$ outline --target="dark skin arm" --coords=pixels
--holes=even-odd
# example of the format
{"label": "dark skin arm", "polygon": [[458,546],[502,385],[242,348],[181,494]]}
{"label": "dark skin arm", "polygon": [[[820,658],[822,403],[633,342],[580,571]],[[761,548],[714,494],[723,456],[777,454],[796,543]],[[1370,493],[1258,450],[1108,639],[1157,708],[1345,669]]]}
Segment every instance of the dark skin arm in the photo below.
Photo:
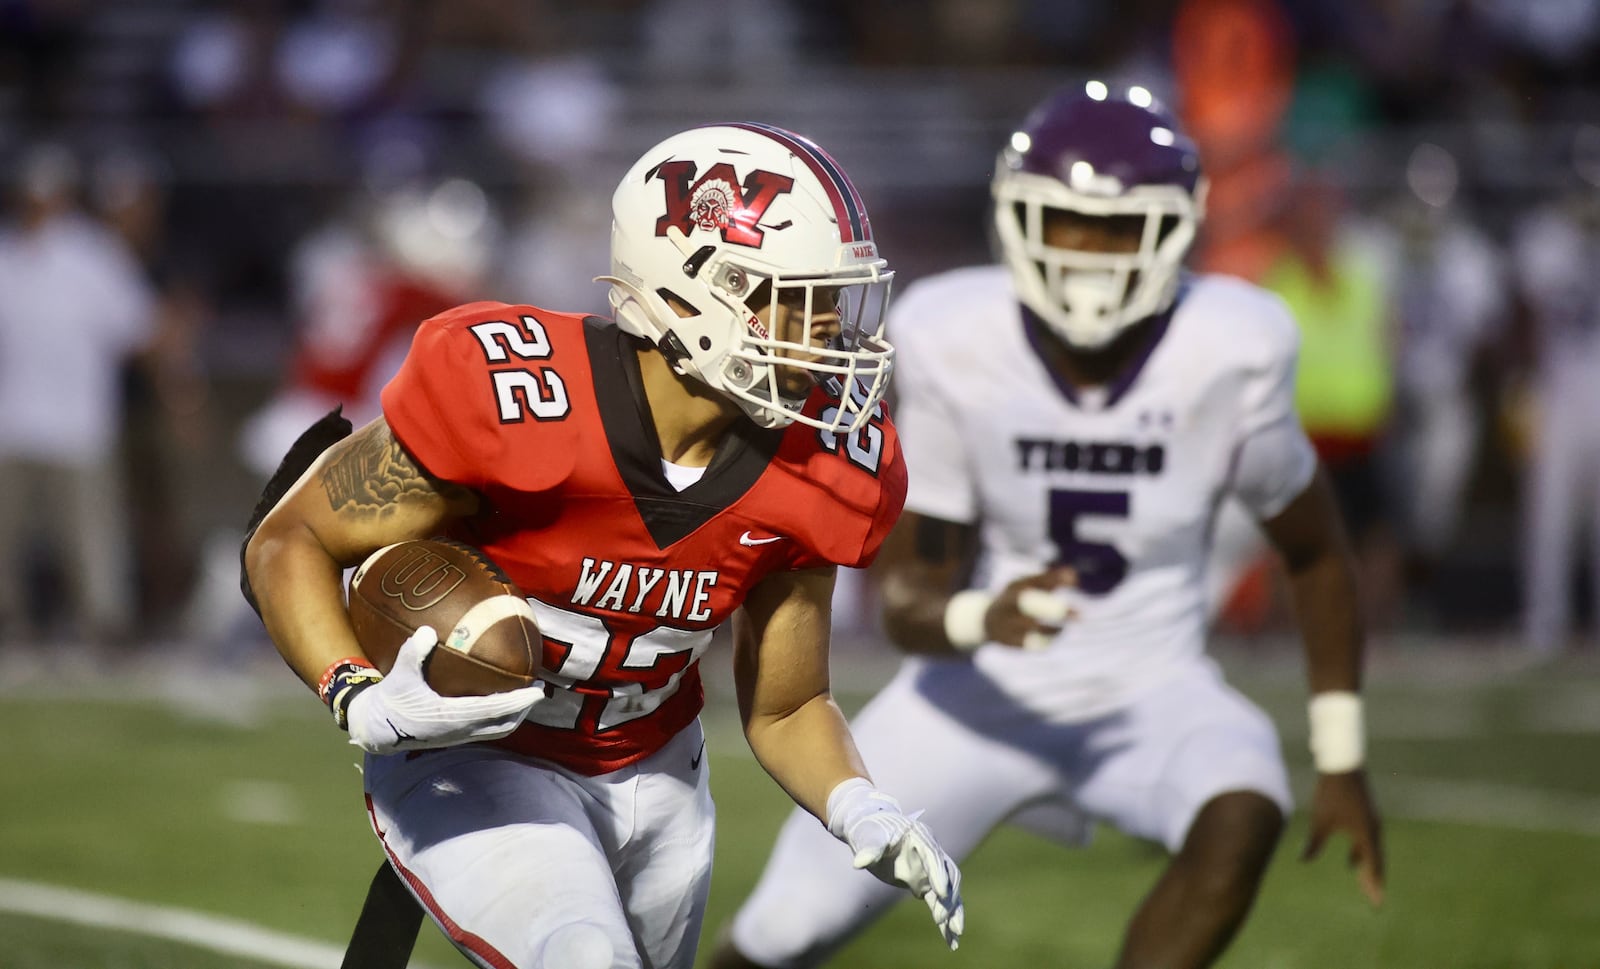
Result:
{"label": "dark skin arm", "polygon": [[[949,643],[944,630],[944,612],[951,596],[962,589],[969,576],[977,553],[977,527],[906,512],[887,539],[876,566],[882,577],[885,628],[891,640],[904,652],[931,655],[952,655],[959,652]],[[1073,582],[1072,569],[1059,568],[1013,581],[995,597],[984,620],[988,640],[1020,647],[1028,633],[1054,634],[1060,627],[1025,616],[1017,607],[1017,598],[1025,588],[1049,590]]]}
{"label": "dark skin arm", "polygon": [[[1278,515],[1262,524],[1267,536],[1282,557],[1288,574],[1295,613],[1307,656],[1309,688],[1313,694],[1330,691],[1360,691],[1364,641],[1353,557],[1333,492],[1320,468],[1312,483]],[[1349,863],[1356,868],[1362,890],[1375,906],[1381,903],[1384,892],[1384,862],[1380,820],[1368,788],[1365,771],[1360,769],[1344,773],[1319,775],[1312,802],[1308,840],[1302,858],[1315,859],[1331,835],[1343,832],[1351,841]]]}

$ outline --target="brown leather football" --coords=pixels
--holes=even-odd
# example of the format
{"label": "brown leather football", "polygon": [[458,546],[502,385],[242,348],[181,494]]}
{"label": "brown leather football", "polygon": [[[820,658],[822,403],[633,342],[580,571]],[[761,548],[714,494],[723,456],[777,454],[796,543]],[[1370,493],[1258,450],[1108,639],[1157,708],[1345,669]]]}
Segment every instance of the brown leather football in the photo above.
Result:
{"label": "brown leather football", "polygon": [[350,584],[348,611],[357,639],[367,657],[387,675],[404,641],[421,625],[431,625],[442,640],[425,663],[424,677],[439,694],[449,696],[487,695],[528,685],[538,678],[542,643],[535,615],[525,596],[490,559],[472,546],[445,540],[415,540],[390,545],[372,554],[357,570]]}

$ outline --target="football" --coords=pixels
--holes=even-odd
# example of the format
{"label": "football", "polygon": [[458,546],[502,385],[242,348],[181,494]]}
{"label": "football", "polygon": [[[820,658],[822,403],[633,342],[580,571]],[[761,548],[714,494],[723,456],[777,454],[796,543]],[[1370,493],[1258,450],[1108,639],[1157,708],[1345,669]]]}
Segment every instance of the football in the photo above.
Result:
{"label": "football", "polygon": [[525,596],[487,556],[469,545],[445,540],[413,540],[390,545],[372,554],[356,571],[350,583],[348,611],[357,639],[366,655],[385,675],[391,670],[402,643],[421,625],[431,625],[442,640],[425,663],[424,677],[437,693],[448,696],[487,695],[529,685],[539,676],[542,642],[535,615]]}

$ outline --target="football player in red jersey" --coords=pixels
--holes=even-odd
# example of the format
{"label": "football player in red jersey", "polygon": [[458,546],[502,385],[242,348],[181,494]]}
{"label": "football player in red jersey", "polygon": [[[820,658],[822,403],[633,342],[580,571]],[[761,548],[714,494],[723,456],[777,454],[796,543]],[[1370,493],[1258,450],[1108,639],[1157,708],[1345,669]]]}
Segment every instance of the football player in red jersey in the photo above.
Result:
{"label": "football player in red jersey", "polygon": [[[923,898],[952,949],[963,927],[958,870],[926,827],[873,785],[828,690],[827,649],[834,569],[870,563],[903,503],[907,475],[882,401],[893,353],[880,336],[890,276],[857,193],[835,162],[808,140],[759,124],[694,128],[652,147],[627,174],[614,195],[611,296],[617,323],[489,301],[458,307],[424,322],[400,372],[382,393],[383,416],[328,449],[261,522],[245,548],[246,581],[278,650],[367,754],[363,772],[369,818],[395,872],[460,950],[481,967],[690,967],[709,886],[714,824],[698,713],[704,700],[697,663],[718,624],[733,618],[737,699],[750,748],[777,782],[848,847],[856,865]],[[340,572],[390,542],[444,534],[483,548],[531,598],[544,636],[543,684],[487,697],[440,697],[421,675],[436,632],[421,628],[382,677],[364,660],[344,610]]]}

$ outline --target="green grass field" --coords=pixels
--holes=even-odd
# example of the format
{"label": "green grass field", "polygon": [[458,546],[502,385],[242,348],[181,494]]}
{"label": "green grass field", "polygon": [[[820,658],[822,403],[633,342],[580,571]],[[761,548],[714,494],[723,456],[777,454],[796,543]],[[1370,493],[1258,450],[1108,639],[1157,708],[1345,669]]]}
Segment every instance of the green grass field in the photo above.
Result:
{"label": "green grass field", "polygon": [[[354,752],[285,671],[268,669],[252,677],[180,680],[146,669],[104,674],[64,687],[47,673],[0,680],[0,969],[254,969],[273,965],[334,966],[379,855],[364,822]],[[1297,861],[1304,824],[1293,824],[1250,922],[1223,964],[1227,969],[1600,969],[1600,673],[1588,659],[1525,671],[1488,659],[1433,652],[1378,665],[1370,691],[1374,785],[1387,818],[1390,881],[1387,905],[1374,913],[1362,899],[1338,849],[1310,866]],[[968,933],[958,954],[944,953],[921,905],[903,904],[835,961],[840,969],[1103,967],[1110,963],[1124,921],[1161,867],[1159,852],[1106,831],[1088,850],[1072,851],[1004,829],[965,864]],[[706,931],[710,939],[755,878],[788,802],[744,751],[725,700],[727,671],[714,663],[707,676],[717,691],[707,716],[720,825],[719,858]],[[1235,682],[1275,714],[1293,764],[1303,765],[1303,688],[1280,656],[1267,664],[1242,653],[1227,664]],[[467,965],[427,926],[414,963],[441,968]],[[92,894],[53,901],[39,885]],[[1295,791],[1304,796],[1311,778],[1301,771]]]}

